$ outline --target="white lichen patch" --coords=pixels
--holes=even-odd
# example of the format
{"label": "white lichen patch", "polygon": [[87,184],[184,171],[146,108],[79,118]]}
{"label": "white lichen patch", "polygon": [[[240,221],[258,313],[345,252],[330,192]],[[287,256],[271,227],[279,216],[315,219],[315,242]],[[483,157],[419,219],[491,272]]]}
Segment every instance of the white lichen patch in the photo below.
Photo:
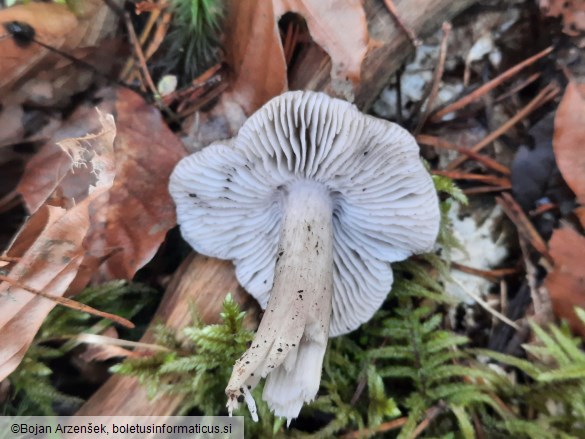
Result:
{"label": "white lichen patch", "polygon": [[[460,208],[458,204],[454,204],[449,213],[449,217],[452,222],[453,232],[458,241],[462,244],[464,250],[453,249],[451,253],[452,261],[470,267],[482,270],[490,270],[502,263],[508,252],[504,244],[504,236],[500,234],[494,237],[494,229],[502,214],[501,209],[497,205],[480,225],[472,216],[459,218]],[[453,280],[446,282],[445,289],[448,294],[468,304],[473,303],[474,299],[470,296],[469,292],[484,297],[488,294],[493,284],[485,278],[453,269],[451,273]]]}

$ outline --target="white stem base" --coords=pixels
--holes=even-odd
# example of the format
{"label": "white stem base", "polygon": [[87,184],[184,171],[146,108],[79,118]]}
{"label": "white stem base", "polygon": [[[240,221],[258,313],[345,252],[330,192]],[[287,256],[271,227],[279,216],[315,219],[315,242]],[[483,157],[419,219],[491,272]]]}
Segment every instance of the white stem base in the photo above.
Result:
{"label": "white stem base", "polygon": [[332,304],[333,272],[332,204],[326,189],[317,184],[301,181],[290,187],[284,202],[284,209],[274,282],[267,308],[251,346],[236,363],[226,390],[229,412],[245,399],[254,418],[255,405],[249,402],[248,390],[254,388],[261,378],[268,377],[263,396],[276,415],[291,419],[297,417],[303,404],[314,399],[319,387],[322,363],[327,343]]}

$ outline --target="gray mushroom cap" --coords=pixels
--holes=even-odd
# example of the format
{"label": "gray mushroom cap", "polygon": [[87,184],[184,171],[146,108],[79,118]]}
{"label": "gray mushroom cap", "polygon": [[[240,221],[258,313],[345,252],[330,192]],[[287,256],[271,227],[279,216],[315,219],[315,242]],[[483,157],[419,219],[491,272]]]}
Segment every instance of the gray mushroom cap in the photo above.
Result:
{"label": "gray mushroom cap", "polygon": [[371,318],[387,296],[393,281],[391,263],[432,249],[438,233],[440,218],[437,195],[430,176],[419,159],[419,148],[412,136],[398,125],[362,114],[352,105],[319,92],[287,92],[271,100],[246,121],[235,138],[227,142],[213,144],[196,154],[186,157],[178,164],[171,177],[170,190],[177,206],[178,221],[184,238],[198,252],[223,259],[234,260],[238,281],[265,309],[273,283],[282,213],[281,207],[287,188],[302,180],[310,180],[323,185],[331,196],[333,210],[333,234],[334,284],[330,336],[337,336],[353,330]]}

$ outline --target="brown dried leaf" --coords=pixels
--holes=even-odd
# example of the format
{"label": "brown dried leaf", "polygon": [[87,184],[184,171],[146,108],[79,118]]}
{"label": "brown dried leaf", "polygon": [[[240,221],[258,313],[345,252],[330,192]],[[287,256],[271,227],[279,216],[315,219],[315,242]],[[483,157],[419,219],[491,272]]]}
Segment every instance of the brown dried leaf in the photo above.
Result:
{"label": "brown dried leaf", "polygon": [[555,118],[555,126],[553,140],[553,147],[558,166],[565,181],[574,193],[581,204],[585,204],[585,154],[583,154],[583,145],[585,145],[585,84],[577,84],[570,82],[567,86],[565,93],[557,110]]}
{"label": "brown dried leaf", "polygon": [[572,36],[576,36],[581,32],[585,32],[585,3],[581,0],[540,0],[540,8],[546,15],[554,17],[561,16],[564,24],[563,32]]}
{"label": "brown dried leaf", "polygon": [[232,1],[227,25],[226,46],[227,58],[235,73],[233,88],[235,98],[248,115],[271,98],[287,90],[286,63],[277,21],[287,12],[298,13],[305,19],[311,36],[331,57],[332,92],[349,99],[353,97],[353,86],[359,82],[361,65],[370,45],[364,9],[361,0],[274,0],[261,2],[249,1]]}
{"label": "brown dried leaf", "polygon": [[[93,107],[81,106],[68,119],[52,136],[50,140],[27,163],[24,174],[16,189],[22,196],[28,211],[33,213],[43,205],[51,197],[50,204],[67,208],[85,198],[89,192],[89,185],[93,178],[92,168],[78,167],[74,169],[73,163],[66,151],[67,145],[66,139],[82,138],[88,133],[99,131],[100,123]],[[112,113],[114,108],[113,102],[105,101],[98,108],[105,113]],[[58,145],[63,142],[65,149]]]}
{"label": "brown dried leaf", "polygon": [[176,224],[175,208],[168,191],[168,180],[175,165],[186,153],[182,143],[168,127],[162,118],[160,112],[141,97],[128,89],[115,90],[115,114],[118,132],[115,143],[116,178],[110,191],[97,201],[96,210],[92,216],[93,228],[88,238],[90,255],[101,256],[117,249],[121,249],[111,256],[101,268],[101,279],[129,279],[154,256],[169,229]]}
{"label": "brown dried leaf", "polygon": [[[157,109],[147,103],[138,95],[127,89],[109,89],[102,92],[103,99],[99,109],[115,113],[117,128],[115,148],[116,179],[112,188],[95,201],[91,215],[91,228],[87,240],[88,254],[84,257],[82,278],[75,281],[75,290],[82,288],[93,273],[99,261],[106,255],[111,255],[101,267],[101,279],[122,278],[131,279],[136,271],[152,258],[167,232],[175,223],[175,210],[167,189],[169,176],[176,163],[185,153],[182,143],[168,128]],[[87,108],[80,108],[28,164],[23,177],[17,189],[22,196],[28,209],[33,212],[47,200],[52,204],[65,207],[83,200],[88,194],[88,185],[94,177],[90,169],[78,169],[72,170],[70,156],[76,153],[67,153],[67,143],[60,142],[62,147],[57,146],[57,141],[67,137],[78,137],[92,130],[95,122]]]}
{"label": "brown dried leaf", "polygon": [[21,105],[9,105],[0,109],[0,148],[12,144],[21,142],[24,138],[24,129],[23,120],[24,112]]}
{"label": "brown dried leaf", "polygon": [[271,98],[287,90],[286,64],[272,1],[231,1],[226,28],[226,44],[225,44],[227,59],[235,74],[233,85],[234,97],[249,115]]}
{"label": "brown dried leaf", "polygon": [[350,81],[356,84],[360,79],[362,62],[369,48],[370,43],[365,12],[361,0],[273,0],[276,15],[280,19],[285,13],[290,12],[298,13],[306,20],[309,31],[314,41],[322,47],[330,56],[332,64],[331,78],[335,81]]}
{"label": "brown dried leaf", "polygon": [[[74,14],[65,5],[53,3],[29,3],[0,10],[0,23],[19,22],[33,27],[35,40],[75,57],[80,58],[104,72],[109,70],[113,61],[111,49],[108,56],[99,55],[95,49],[116,30],[118,23],[117,15],[101,0],[88,0],[81,3]],[[18,103],[28,100],[41,105],[51,106],[63,102],[73,94],[86,89],[95,76],[93,71],[75,64],[64,57],[33,42],[29,44],[18,44],[14,38],[7,37],[0,40],[0,51],[2,58],[0,65],[0,93],[10,102]],[[3,34],[9,32],[2,26]],[[112,0],[119,5],[121,0]]]}
{"label": "brown dried leaf", "polygon": [[[87,155],[83,165],[92,167],[96,173],[95,185],[91,187],[90,195],[81,202],[69,210],[53,206],[44,206],[27,222],[7,255],[22,257],[12,268],[7,277],[36,290],[41,290],[54,296],[62,296],[75,277],[85,252],[83,244],[90,227],[90,212],[95,199],[110,188],[114,180],[113,141],[116,133],[113,116],[98,114],[103,128],[100,133],[77,144],[77,148],[92,152]],[[0,353],[0,381],[17,367],[48,312],[55,306],[55,302],[35,295],[28,291],[3,282],[0,286],[0,331],[4,337]]]}
{"label": "brown dried leaf", "polygon": [[574,331],[578,332],[585,338],[585,327],[574,312],[574,307],[580,307],[585,308],[585,237],[570,228],[566,227],[561,229],[555,230],[549,243],[550,247],[550,253],[554,261],[554,270],[548,274],[545,284],[549,291],[555,314],[559,317],[567,320]]}
{"label": "brown dried leaf", "polygon": [[[74,30],[78,23],[77,19],[73,13],[69,11],[65,5],[50,3],[30,3],[25,5],[19,5],[6,9],[0,10],[0,23],[6,23],[14,21],[25,23],[33,27],[38,39],[53,47],[61,48],[67,40],[67,36]],[[48,50],[34,44],[23,47],[17,44],[13,38],[5,38],[0,41],[0,51],[2,55],[2,63],[0,63],[0,94],[4,94],[12,86],[29,72],[46,57],[50,54]],[[3,33],[8,31],[2,28]]]}

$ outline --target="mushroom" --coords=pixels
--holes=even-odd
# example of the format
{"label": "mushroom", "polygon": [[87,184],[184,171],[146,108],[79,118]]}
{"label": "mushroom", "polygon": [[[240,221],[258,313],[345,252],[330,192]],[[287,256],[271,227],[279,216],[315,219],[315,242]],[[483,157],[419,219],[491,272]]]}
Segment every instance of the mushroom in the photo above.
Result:
{"label": "mushroom", "polygon": [[170,191],[176,203],[178,219],[183,237],[200,253],[234,261],[237,278],[244,288],[258,300],[265,312],[251,346],[236,362],[226,390],[229,413],[245,400],[253,418],[257,420],[255,404],[250,392],[262,378],[267,378],[262,396],[275,414],[290,420],[298,416],[303,404],[314,400],[319,387],[322,365],[328,338],[348,333],[370,319],[389,293],[393,280],[390,263],[403,260],[413,254],[431,250],[438,234],[440,216],[437,197],[431,178],[419,158],[419,148],[412,136],[398,125],[362,114],[352,105],[319,92],[286,92],[271,100],[246,121],[234,139],[214,144],[182,160],[171,175]]}

